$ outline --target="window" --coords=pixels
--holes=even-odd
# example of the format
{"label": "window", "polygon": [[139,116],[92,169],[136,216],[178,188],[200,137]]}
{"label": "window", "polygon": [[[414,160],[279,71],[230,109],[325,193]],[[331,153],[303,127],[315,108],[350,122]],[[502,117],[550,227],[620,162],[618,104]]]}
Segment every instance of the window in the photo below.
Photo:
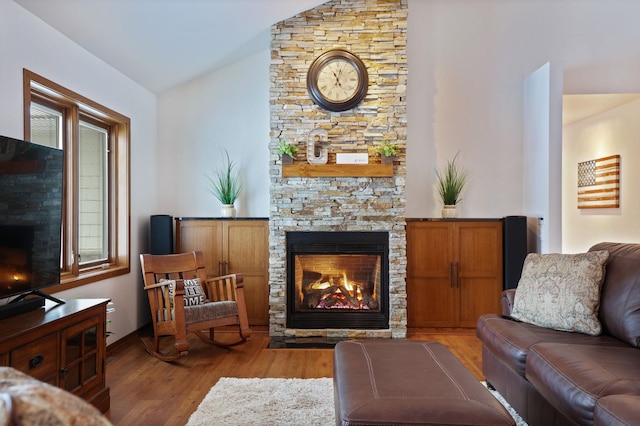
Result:
{"label": "window", "polygon": [[65,180],[61,268],[61,285],[51,290],[58,291],[130,272],[129,240],[130,236],[129,223],[130,200],[129,185],[130,119],[25,69],[24,73],[25,121],[24,127],[25,139],[32,142],[62,149],[65,154]]}

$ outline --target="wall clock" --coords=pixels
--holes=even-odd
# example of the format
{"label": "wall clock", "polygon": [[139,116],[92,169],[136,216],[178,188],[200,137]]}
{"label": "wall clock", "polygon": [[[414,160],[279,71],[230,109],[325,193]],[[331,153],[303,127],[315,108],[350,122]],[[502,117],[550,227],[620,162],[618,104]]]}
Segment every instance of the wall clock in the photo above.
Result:
{"label": "wall clock", "polygon": [[318,105],[327,110],[336,112],[348,110],[358,105],[366,97],[368,86],[368,77],[367,70],[364,64],[357,56],[350,52],[342,49],[334,49],[323,53],[312,62],[307,74],[307,88],[311,99]]}

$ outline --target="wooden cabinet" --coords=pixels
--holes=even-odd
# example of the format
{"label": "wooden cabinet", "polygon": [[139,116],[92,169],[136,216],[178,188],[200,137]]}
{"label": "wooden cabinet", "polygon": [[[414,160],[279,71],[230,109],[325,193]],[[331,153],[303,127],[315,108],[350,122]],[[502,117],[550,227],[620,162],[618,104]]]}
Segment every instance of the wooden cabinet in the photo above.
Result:
{"label": "wooden cabinet", "polygon": [[66,390],[90,402],[104,413],[110,409],[110,395],[105,376],[106,348],[106,305],[109,299],[75,299],[59,305],[47,301],[45,307],[0,321],[0,365],[13,367],[37,379]]}
{"label": "wooden cabinet", "polygon": [[502,233],[502,222],[498,220],[429,220],[429,221],[407,221],[407,302],[409,327],[475,327],[479,316],[486,313],[500,313],[500,297],[503,286]]}
{"label": "wooden cabinet", "polygon": [[185,252],[197,250],[202,252],[205,259],[205,264],[208,276],[217,276],[232,273],[242,273],[244,278],[245,296],[247,307],[248,318],[250,325],[268,325],[269,317],[268,260],[269,256],[268,241],[268,219],[220,219],[176,218],[176,252]]}

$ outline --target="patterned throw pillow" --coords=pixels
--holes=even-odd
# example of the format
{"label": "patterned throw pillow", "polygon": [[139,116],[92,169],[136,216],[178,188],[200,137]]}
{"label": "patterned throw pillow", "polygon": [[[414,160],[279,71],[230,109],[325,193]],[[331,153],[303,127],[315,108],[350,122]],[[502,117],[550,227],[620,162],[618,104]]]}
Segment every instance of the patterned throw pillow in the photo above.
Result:
{"label": "patterned throw pillow", "polygon": [[62,389],[37,380],[21,372],[10,367],[0,367],[0,424],[5,425],[13,424],[30,425],[72,425],[95,426],[107,426],[112,425],[95,407],[79,397]]}
{"label": "patterned throw pillow", "polygon": [[[192,279],[184,279],[184,307],[199,305],[208,302],[199,278]],[[158,282],[164,282],[168,281],[169,283],[170,306],[173,307],[173,303],[175,284],[175,280],[170,280],[162,279]]]}
{"label": "patterned throw pillow", "polygon": [[512,312],[512,317],[521,321],[548,328],[564,331],[578,332],[591,335],[598,335],[603,331],[598,316],[601,290],[605,275],[605,268],[609,255],[608,251],[593,251],[580,254],[529,254],[525,260],[521,278],[518,284]]}
{"label": "patterned throw pillow", "polygon": [[201,285],[200,278],[190,279],[184,279],[184,307],[198,305],[206,303],[207,301],[205,294]]}

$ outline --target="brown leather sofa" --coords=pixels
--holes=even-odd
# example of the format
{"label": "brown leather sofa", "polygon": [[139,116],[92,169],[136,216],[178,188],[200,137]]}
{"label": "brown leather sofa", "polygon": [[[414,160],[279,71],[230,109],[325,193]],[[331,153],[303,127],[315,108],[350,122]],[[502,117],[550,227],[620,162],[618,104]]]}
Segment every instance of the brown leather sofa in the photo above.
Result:
{"label": "brown leather sofa", "polygon": [[516,290],[505,290],[502,297],[503,315],[487,314],[479,318],[476,333],[482,344],[483,372],[488,383],[499,391],[529,425],[611,425],[640,424],[640,244],[600,243],[589,250],[606,250],[610,252],[600,299],[599,317],[604,331],[598,336],[552,330],[513,320],[509,317]]}

